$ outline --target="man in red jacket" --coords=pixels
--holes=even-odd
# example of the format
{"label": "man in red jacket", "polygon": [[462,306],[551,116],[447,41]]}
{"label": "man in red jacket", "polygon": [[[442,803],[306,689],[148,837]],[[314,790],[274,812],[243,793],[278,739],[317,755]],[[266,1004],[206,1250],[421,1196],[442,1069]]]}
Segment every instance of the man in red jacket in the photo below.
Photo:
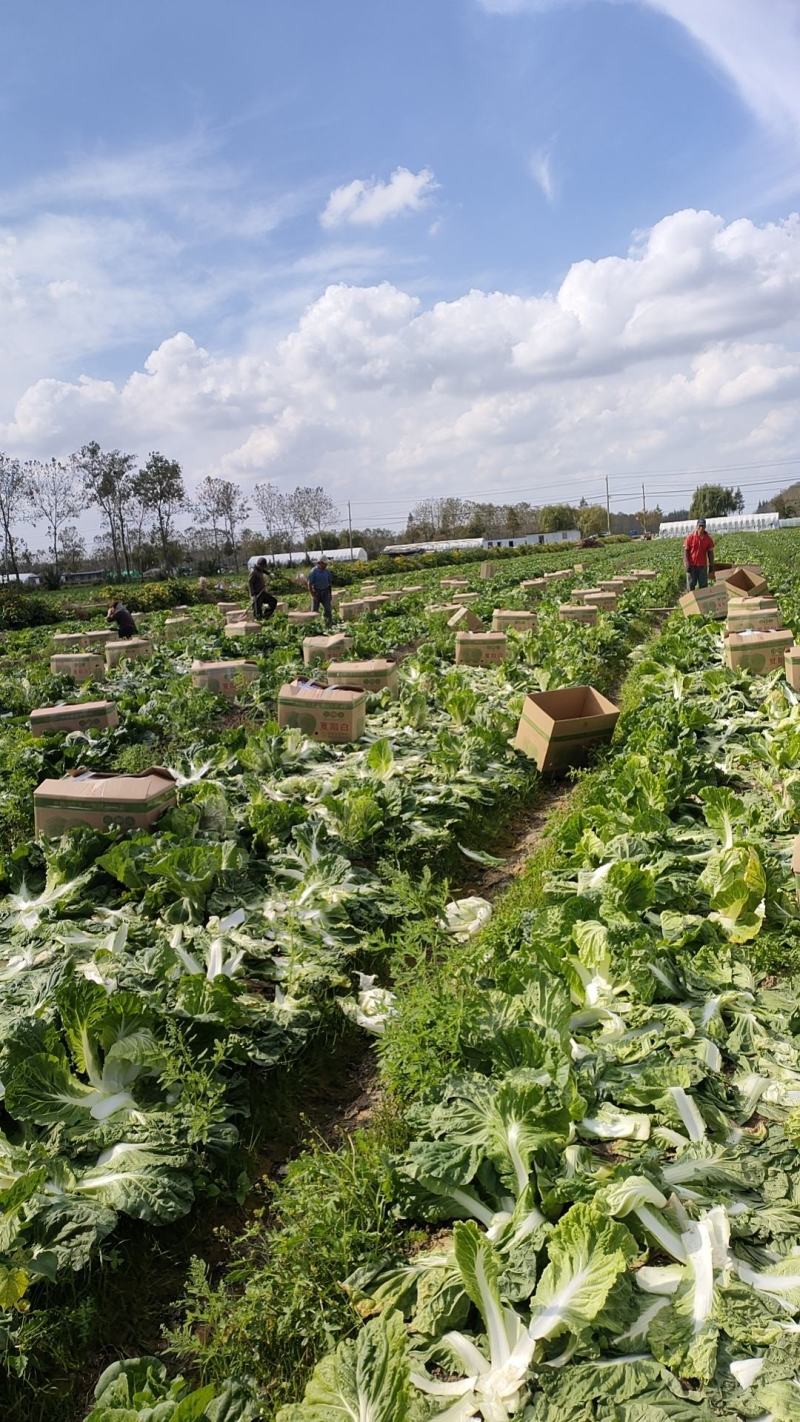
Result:
{"label": "man in red jacket", "polygon": [[687,577],[687,587],[690,592],[698,587],[703,588],[708,587],[709,577],[713,580],[715,575],[714,554],[714,541],[706,532],[706,518],[699,518],[695,529],[684,541],[684,561]]}

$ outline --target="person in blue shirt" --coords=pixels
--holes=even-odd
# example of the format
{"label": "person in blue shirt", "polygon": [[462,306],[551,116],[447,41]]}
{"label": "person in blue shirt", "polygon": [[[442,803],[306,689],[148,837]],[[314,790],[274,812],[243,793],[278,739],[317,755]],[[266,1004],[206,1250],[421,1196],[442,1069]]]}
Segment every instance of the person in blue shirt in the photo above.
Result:
{"label": "person in blue shirt", "polygon": [[326,625],[331,628],[333,622],[332,599],[332,592],[333,580],[325,559],[320,558],[308,577],[308,586],[313,599],[313,611],[318,612],[322,607]]}

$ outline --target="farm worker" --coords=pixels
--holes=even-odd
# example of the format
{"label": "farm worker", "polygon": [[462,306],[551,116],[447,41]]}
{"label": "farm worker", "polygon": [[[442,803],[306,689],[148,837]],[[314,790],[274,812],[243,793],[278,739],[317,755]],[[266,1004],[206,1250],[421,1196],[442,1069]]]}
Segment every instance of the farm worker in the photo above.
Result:
{"label": "farm worker", "polygon": [[254,615],[258,620],[269,619],[273,614],[277,605],[277,600],[268,592],[266,582],[267,558],[261,557],[257,561],[251,571],[248,582],[249,591],[251,596],[251,604]]}
{"label": "farm worker", "polygon": [[137,635],[138,630],[131,613],[121,601],[115,599],[111,602],[106,618],[106,622],[117,622],[119,639],[127,639]]}
{"label": "farm worker", "polygon": [[706,530],[706,519],[701,517],[697,521],[695,530],[684,541],[684,563],[686,571],[688,591],[692,591],[697,587],[704,588],[708,587],[709,577],[713,580],[715,575],[714,554],[714,542]]}
{"label": "farm worker", "polygon": [[313,598],[313,612],[318,612],[321,606],[324,612],[325,623],[329,628],[333,623],[332,600],[332,591],[333,579],[324,557],[320,557],[316,565],[312,570],[308,578],[308,586]]}

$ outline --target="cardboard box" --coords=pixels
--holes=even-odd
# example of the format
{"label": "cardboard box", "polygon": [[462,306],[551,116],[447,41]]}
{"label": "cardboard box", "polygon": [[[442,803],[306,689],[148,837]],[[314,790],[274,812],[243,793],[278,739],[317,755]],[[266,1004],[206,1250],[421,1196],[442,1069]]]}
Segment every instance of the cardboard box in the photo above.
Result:
{"label": "cardboard box", "polygon": [[456,578],[443,578],[440,585],[442,589],[459,590],[469,589],[469,580]]}
{"label": "cardboard box", "polygon": [[360,590],[364,593],[377,591],[377,582],[373,580],[369,581],[365,580],[360,583]]}
{"label": "cardboard box", "polygon": [[170,771],[157,766],[137,774],[116,774],[76,768],[66,778],[45,780],[34,790],[34,816],[36,834],[60,835],[76,827],[138,829],[152,824],[176,804],[175,781]]}
{"label": "cardboard box", "polygon": [[385,592],[382,597],[391,602],[398,602],[404,599],[405,595],[402,589],[393,589]]}
{"label": "cardboard box", "polygon": [[545,572],[543,576],[546,583],[548,582],[565,578],[570,578],[573,574],[571,569],[560,569],[555,571]]}
{"label": "cardboard box", "polygon": [[507,656],[507,638],[504,632],[457,632],[455,644],[455,660],[457,664],[475,666],[493,666],[501,664]]}
{"label": "cardboard box", "polygon": [[581,685],[557,690],[530,694],[526,697],[516,736],[510,744],[536,761],[539,771],[554,771],[583,763],[591,747],[610,740],[619,715],[619,709],[609,700],[590,686]]}
{"label": "cardboard box", "polygon": [[574,588],[570,595],[573,603],[583,603],[587,595],[599,593],[602,590],[598,587],[590,587],[588,588]]}
{"label": "cardboard box", "polygon": [[455,613],[462,610],[460,604],[451,603],[441,604],[432,604],[425,607],[424,611],[427,618],[433,621],[448,621],[451,616]]}
{"label": "cardboard box", "polygon": [[777,604],[770,606],[758,605],[769,600],[744,598],[729,600],[726,623],[726,629],[729,634],[752,630],[766,631],[783,629],[784,625]]}
{"label": "cardboard box", "polygon": [[593,606],[600,610],[608,612],[615,610],[618,604],[618,596],[616,592],[590,590],[584,593],[583,602],[586,605]]}
{"label": "cardboard box", "polygon": [[239,604],[231,602],[219,601],[216,605],[217,611],[224,615],[228,612],[238,610]]}
{"label": "cardboard box", "polygon": [[481,579],[486,580],[493,578],[497,572],[498,566],[497,562],[485,561],[479,565],[479,575]]}
{"label": "cardboard box", "polygon": [[724,569],[716,575],[717,584],[723,583],[727,586],[731,598],[742,596],[747,597],[761,594],[767,591],[768,586],[766,580],[760,572],[754,570],[753,566],[736,565],[729,569]]}
{"label": "cardboard box", "polygon": [[634,574],[627,574],[625,575],[621,575],[613,580],[617,584],[626,589],[636,585],[641,580]]}
{"label": "cardboard box", "polygon": [[466,631],[479,632],[484,630],[481,620],[468,608],[462,606],[447,620],[447,628],[454,631]]}
{"label": "cardboard box", "polygon": [[399,687],[399,675],[397,662],[387,658],[374,658],[374,659],[355,661],[332,661],[327,668],[326,677],[329,686],[340,685],[363,689],[369,693],[374,694],[387,690],[395,697]]}
{"label": "cardboard box", "polygon": [[83,634],[84,644],[88,650],[101,649],[110,641],[117,639],[118,635],[116,628],[112,629],[89,630]]}
{"label": "cardboard box", "polygon": [[424,585],[405,585],[402,590],[404,594],[417,594],[424,591]]}
{"label": "cardboard box", "polygon": [[31,735],[36,738],[46,735],[94,729],[108,729],[118,725],[119,718],[117,708],[113,702],[104,700],[36,708],[30,712],[29,727]]}
{"label": "cardboard box", "polygon": [[784,655],[784,667],[786,680],[793,690],[800,691],[800,646],[793,646],[786,649]]}
{"label": "cardboard box", "polygon": [[290,626],[308,626],[313,624],[318,625],[320,616],[319,612],[295,610],[290,610],[287,615],[287,621]]}
{"label": "cardboard box", "polygon": [[340,686],[324,686],[312,681],[297,680],[281,687],[278,697],[278,720],[280,727],[296,727],[312,738],[329,743],[345,743],[358,740],[364,732],[366,713],[366,691],[362,688]]}
{"label": "cardboard box", "polygon": [[236,621],[245,620],[251,610],[250,606],[246,607],[239,606],[234,608],[230,608],[225,612],[224,616],[226,624]]}
{"label": "cardboard box", "polygon": [[71,677],[77,682],[100,677],[103,671],[103,660],[99,655],[88,652],[58,653],[50,657],[50,670],[53,675],[63,675]]}
{"label": "cardboard box", "polygon": [[523,580],[520,584],[520,588],[525,594],[529,598],[541,595],[545,591],[547,584],[543,577],[529,580]]}
{"label": "cardboard box", "polygon": [[611,578],[613,579],[598,580],[597,586],[601,591],[614,593],[618,595],[624,590],[624,582],[619,578]]}
{"label": "cardboard box", "polygon": [[232,701],[244,684],[252,682],[258,674],[258,668],[256,663],[242,659],[231,659],[219,661],[209,661],[193,660],[191,670],[191,678],[193,686],[198,689],[205,689]]}
{"label": "cardboard box", "polygon": [[186,635],[192,628],[192,619],[189,617],[181,616],[166,619],[164,626],[164,635],[167,640],[176,640],[181,637]]}
{"label": "cardboard box", "polygon": [[793,635],[790,630],[732,634],[725,640],[724,655],[726,665],[732,669],[745,670],[754,675],[764,675],[775,670],[785,668],[785,653],[793,644]]}
{"label": "cardboard box", "polygon": [[52,638],[53,648],[55,653],[61,653],[76,650],[86,650],[85,634],[80,632],[72,632],[68,633],[55,633]]}
{"label": "cardboard box", "polygon": [[348,650],[352,645],[352,640],[340,632],[339,634],[309,636],[303,639],[303,658],[305,667],[309,667],[329,661]]}
{"label": "cardboard box", "polygon": [[645,580],[655,580],[658,576],[657,570],[651,569],[631,569],[631,574],[638,579]]}
{"label": "cardboard box", "polygon": [[245,618],[234,622],[226,623],[222,633],[226,636],[239,638],[245,636],[256,635],[260,632],[263,626],[262,622],[252,619]]}
{"label": "cardboard box", "polygon": [[343,621],[356,620],[362,616],[366,611],[365,603],[363,599],[355,599],[350,601],[340,603],[338,611]]}
{"label": "cardboard box", "polygon": [[704,588],[697,588],[691,592],[685,592],[678,601],[686,617],[696,615],[719,618],[726,616],[728,605],[728,592],[725,584],[719,582]]}
{"label": "cardboard box", "polygon": [[577,603],[578,604],[561,604],[558,610],[560,620],[578,622],[594,626],[598,618],[598,608],[594,605]]}
{"label": "cardboard box", "polygon": [[518,631],[529,631],[534,629],[536,624],[536,614],[525,610],[515,609],[495,609],[492,618],[492,631],[497,632],[507,632],[512,629]]}
{"label": "cardboard box", "polygon": [[152,654],[152,643],[148,639],[140,637],[132,637],[127,639],[113,640],[106,643],[104,647],[106,667],[110,669],[117,665],[124,658],[130,660],[144,659]]}
{"label": "cardboard box", "polygon": [[465,605],[479,598],[480,594],[477,592],[464,592],[452,594],[452,601],[460,605]]}
{"label": "cardboard box", "polygon": [[577,562],[573,564],[573,572],[577,574],[583,573],[584,569],[584,566],[582,562]]}
{"label": "cardboard box", "polygon": [[391,601],[386,595],[371,595],[363,598],[365,612],[369,614],[379,610],[387,605]]}

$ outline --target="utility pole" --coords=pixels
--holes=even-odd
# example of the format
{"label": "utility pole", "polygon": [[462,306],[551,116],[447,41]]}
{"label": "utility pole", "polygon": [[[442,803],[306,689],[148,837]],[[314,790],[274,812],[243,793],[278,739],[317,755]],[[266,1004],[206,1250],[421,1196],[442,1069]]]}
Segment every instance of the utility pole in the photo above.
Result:
{"label": "utility pole", "polygon": [[646,505],[645,486],[642,482],[642,521],[643,531],[646,537],[647,532],[646,513]]}
{"label": "utility pole", "polygon": [[348,500],[348,518],[349,538],[350,560],[352,563],[353,559],[353,549],[352,528],[351,505],[350,500]]}
{"label": "utility pole", "polygon": [[606,474],[605,479],[606,502],[607,520],[607,531],[610,536],[611,533],[611,524],[610,505],[609,488],[608,477]]}

